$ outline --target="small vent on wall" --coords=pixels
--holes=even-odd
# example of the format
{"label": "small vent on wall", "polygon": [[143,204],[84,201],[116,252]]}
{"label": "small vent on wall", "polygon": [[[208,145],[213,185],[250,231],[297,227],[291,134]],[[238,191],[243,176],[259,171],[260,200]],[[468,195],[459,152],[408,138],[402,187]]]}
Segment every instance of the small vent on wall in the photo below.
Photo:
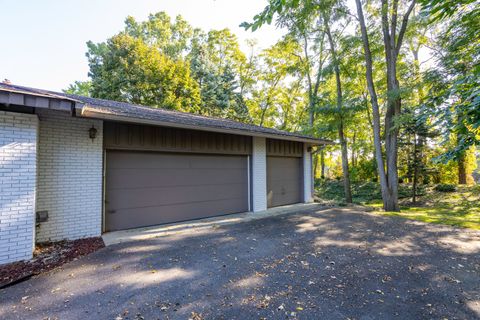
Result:
{"label": "small vent on wall", "polygon": [[37,211],[36,214],[36,223],[39,223],[48,221],[48,211],[46,210],[42,211]]}

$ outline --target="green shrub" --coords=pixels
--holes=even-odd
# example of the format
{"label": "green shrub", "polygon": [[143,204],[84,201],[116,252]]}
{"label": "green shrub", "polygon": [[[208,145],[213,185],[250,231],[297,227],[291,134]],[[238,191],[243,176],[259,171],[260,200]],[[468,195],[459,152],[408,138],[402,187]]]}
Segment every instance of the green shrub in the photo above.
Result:
{"label": "green shrub", "polygon": [[452,192],[456,191],[457,188],[456,187],[454,184],[439,184],[435,186],[435,190],[441,192]]}
{"label": "green shrub", "polygon": [[[325,180],[316,179],[315,184],[316,195],[323,200],[340,202],[344,201],[344,190],[343,181],[325,179]],[[352,195],[354,203],[367,203],[382,199],[380,187],[378,183],[370,181],[352,183]],[[412,197],[412,184],[399,184],[399,198],[407,198]],[[426,196],[427,190],[425,185],[417,185],[417,196]]]}

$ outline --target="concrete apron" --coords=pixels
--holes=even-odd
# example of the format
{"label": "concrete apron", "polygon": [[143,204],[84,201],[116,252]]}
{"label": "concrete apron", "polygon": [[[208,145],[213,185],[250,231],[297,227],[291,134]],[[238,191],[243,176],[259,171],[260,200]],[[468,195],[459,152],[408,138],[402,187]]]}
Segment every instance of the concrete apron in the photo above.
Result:
{"label": "concrete apron", "polygon": [[273,208],[258,212],[247,212],[207,218],[162,225],[152,226],[104,233],[102,237],[105,244],[107,246],[119,243],[142,240],[183,233],[208,229],[209,228],[216,228],[223,225],[228,225],[256,220],[305,210],[317,207],[323,207],[315,203],[302,203]]}

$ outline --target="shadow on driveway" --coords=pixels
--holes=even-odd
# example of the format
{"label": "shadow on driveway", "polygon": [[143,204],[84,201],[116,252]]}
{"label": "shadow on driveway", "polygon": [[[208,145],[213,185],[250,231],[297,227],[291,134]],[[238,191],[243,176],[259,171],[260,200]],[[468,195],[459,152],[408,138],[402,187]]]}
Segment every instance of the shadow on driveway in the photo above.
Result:
{"label": "shadow on driveway", "polygon": [[6,319],[169,319],[296,319],[480,319],[480,232],[375,215],[354,209],[328,209],[316,207],[290,214],[242,223],[217,227],[153,239],[114,245],[66,265],[62,268],[0,291],[0,319]]}

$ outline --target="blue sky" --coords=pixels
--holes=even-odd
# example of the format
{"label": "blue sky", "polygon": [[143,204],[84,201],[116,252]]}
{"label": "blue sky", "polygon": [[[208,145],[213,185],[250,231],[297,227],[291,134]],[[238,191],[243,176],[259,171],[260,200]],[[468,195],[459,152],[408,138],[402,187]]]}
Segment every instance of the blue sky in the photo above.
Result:
{"label": "blue sky", "polygon": [[101,42],[121,30],[126,16],[130,15],[139,20],[145,19],[149,13],[165,11],[171,16],[181,15],[195,27],[199,27],[205,30],[229,28],[237,34],[242,45],[246,39],[257,39],[259,48],[268,47],[281,37],[282,31],[276,29],[272,26],[265,27],[255,33],[247,32],[237,26],[242,22],[250,19],[267,5],[265,0],[142,0],[31,0],[0,0],[0,19],[2,26],[2,48],[0,52],[0,81],[6,78],[15,84],[60,91],[74,81],[87,79],[88,67],[85,55],[87,41]]}

